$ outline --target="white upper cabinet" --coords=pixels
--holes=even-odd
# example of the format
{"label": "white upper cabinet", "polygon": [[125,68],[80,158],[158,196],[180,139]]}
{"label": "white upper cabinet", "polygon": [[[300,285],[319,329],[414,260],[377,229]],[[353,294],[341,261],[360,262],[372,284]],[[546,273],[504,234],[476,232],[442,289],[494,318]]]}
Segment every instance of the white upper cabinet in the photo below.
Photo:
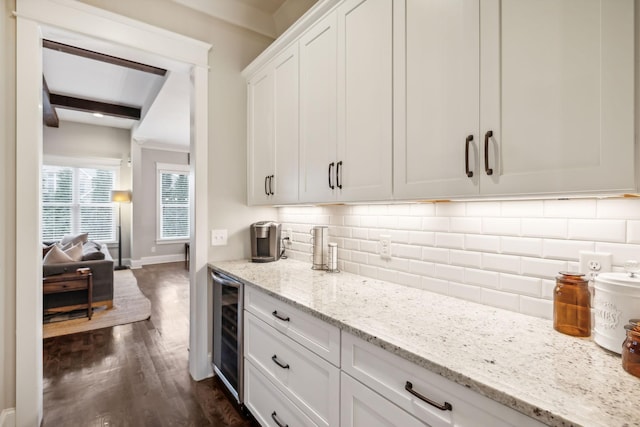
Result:
{"label": "white upper cabinet", "polygon": [[392,0],[347,0],[304,35],[300,41],[301,59],[300,88],[301,97],[300,200],[310,202],[384,200],[391,198],[392,180]]}
{"label": "white upper cabinet", "polygon": [[248,161],[249,204],[261,204],[292,203],[298,201],[298,114],[299,110],[298,65],[298,49],[296,43],[276,57],[249,81],[248,92]]}
{"label": "white upper cabinet", "polygon": [[427,198],[481,195],[532,195],[634,190],[634,0],[536,0],[402,0],[395,3],[396,33],[394,197],[399,198]]}
{"label": "white upper cabinet", "polygon": [[258,73],[249,81],[248,88],[248,192],[249,204],[260,204],[269,203],[271,194],[269,187],[270,182],[273,171],[273,151],[274,147],[273,118],[273,74],[270,67],[266,68]]}
{"label": "white upper cabinet", "polygon": [[[478,163],[479,95],[479,2],[475,0],[400,0],[394,2],[395,38],[394,111],[395,115],[394,140],[394,197],[399,198],[427,198],[464,196],[477,194],[479,178]],[[468,162],[468,175],[465,170],[465,162]]]}
{"label": "white upper cabinet", "polygon": [[337,59],[336,44],[337,34],[335,13],[331,13],[316,24],[302,36],[299,43],[300,53],[300,202],[332,200],[334,198],[336,161],[336,96],[336,63]]}

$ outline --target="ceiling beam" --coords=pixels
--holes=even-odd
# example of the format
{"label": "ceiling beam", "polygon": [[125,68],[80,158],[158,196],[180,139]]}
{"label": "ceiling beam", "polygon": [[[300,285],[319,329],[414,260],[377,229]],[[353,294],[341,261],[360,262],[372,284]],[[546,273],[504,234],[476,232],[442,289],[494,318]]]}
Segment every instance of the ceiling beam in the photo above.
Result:
{"label": "ceiling beam", "polygon": [[144,72],[161,76],[165,76],[168,70],[157,67],[128,60],[81,48],[45,39],[43,39],[43,47],[49,49],[86,58],[88,59],[95,60]]}
{"label": "ceiling beam", "polygon": [[43,119],[45,126],[52,127],[59,128],[59,120],[57,114],[50,101],[50,94],[48,86],[45,78],[43,74],[43,85],[42,89],[43,93]]}
{"label": "ceiling beam", "polygon": [[141,116],[141,108],[120,105],[71,97],[68,96],[51,93],[50,98],[51,105],[56,107],[92,113],[100,113],[106,115],[128,119],[139,120]]}

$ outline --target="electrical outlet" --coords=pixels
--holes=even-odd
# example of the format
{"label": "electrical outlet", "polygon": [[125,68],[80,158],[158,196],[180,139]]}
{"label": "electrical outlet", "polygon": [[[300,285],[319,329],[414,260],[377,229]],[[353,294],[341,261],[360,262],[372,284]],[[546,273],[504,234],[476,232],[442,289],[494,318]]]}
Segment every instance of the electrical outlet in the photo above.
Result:
{"label": "electrical outlet", "polygon": [[288,249],[291,248],[292,244],[292,240],[293,234],[292,228],[289,227],[281,231],[281,237],[283,241],[284,247]]}
{"label": "electrical outlet", "polygon": [[227,229],[214,229],[212,230],[211,231],[211,245],[214,246],[226,246],[227,244],[227,239],[228,233]]}
{"label": "electrical outlet", "polygon": [[389,235],[380,235],[380,239],[379,242],[380,248],[379,250],[381,259],[391,260],[391,236]]}
{"label": "electrical outlet", "polygon": [[600,273],[612,271],[612,255],[609,253],[604,253],[585,251],[580,251],[579,255],[580,263],[580,273],[583,273],[588,280],[592,281]]}

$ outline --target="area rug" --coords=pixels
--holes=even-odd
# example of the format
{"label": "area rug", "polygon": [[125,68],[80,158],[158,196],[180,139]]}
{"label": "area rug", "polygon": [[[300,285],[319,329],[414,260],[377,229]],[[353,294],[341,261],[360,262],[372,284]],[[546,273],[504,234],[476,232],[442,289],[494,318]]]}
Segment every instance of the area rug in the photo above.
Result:
{"label": "area rug", "polygon": [[47,338],[98,329],[149,319],[151,311],[151,303],[142,293],[138,287],[136,278],[130,270],[114,271],[114,297],[113,308],[108,310],[102,307],[94,309],[92,320],[87,319],[85,310],[85,317],[43,324],[43,338]]}

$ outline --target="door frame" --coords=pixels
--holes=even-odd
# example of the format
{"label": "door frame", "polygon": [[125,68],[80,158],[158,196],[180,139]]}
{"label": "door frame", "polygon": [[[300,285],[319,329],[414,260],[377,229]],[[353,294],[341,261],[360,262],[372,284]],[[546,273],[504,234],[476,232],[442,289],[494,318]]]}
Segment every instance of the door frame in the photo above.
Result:
{"label": "door frame", "polygon": [[191,227],[189,362],[189,372],[194,379],[199,380],[212,375],[208,359],[207,296],[208,292],[207,269],[208,190],[207,184],[208,134],[208,67],[210,44],[193,39],[72,0],[16,0],[16,59],[16,334],[16,426],[40,425],[43,415],[42,291],[41,228],[40,214],[41,210],[40,172],[42,161],[42,29],[56,28],[84,35],[188,64],[191,70],[191,131],[190,144],[193,205]]}

